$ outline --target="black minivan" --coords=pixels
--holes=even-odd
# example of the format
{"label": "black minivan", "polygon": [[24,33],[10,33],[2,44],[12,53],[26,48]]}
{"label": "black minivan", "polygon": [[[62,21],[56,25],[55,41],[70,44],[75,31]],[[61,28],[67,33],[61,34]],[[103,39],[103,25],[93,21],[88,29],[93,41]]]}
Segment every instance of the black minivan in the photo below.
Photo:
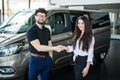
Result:
{"label": "black minivan", "polygon": [[[35,10],[30,9],[28,10],[23,10],[18,12],[13,15],[6,21],[0,26],[0,80],[10,80],[8,79],[17,80],[24,80],[24,79],[27,75],[28,65],[30,53],[28,50],[28,43],[26,37],[26,33],[27,29],[29,29],[31,25],[35,23],[34,14],[33,14]],[[71,39],[73,36],[74,26],[76,18],[83,15],[87,17],[88,17],[91,22],[93,27],[93,31],[95,36],[95,41],[94,56],[96,61],[98,62],[102,62],[105,58],[110,45],[110,24],[109,13],[105,12],[93,11],[77,10],[63,9],[52,9],[48,10],[47,18],[45,22],[45,26],[50,30],[52,42],[54,46],[57,45],[61,44],[62,45],[66,45],[66,46],[71,44]],[[72,64],[72,58],[73,54],[72,53],[68,53],[64,51],[63,51],[59,53],[55,52],[50,56],[54,59],[53,60],[52,70],[68,65]]]}

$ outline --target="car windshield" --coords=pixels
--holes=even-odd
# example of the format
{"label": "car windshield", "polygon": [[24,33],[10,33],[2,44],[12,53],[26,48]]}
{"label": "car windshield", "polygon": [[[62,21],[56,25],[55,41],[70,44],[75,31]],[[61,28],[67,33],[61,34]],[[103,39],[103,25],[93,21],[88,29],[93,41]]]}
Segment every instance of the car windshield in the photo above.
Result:
{"label": "car windshield", "polygon": [[35,10],[30,10],[32,11],[21,11],[17,13],[12,17],[8,20],[6,21],[8,22],[4,22],[3,25],[0,26],[0,33],[4,33],[8,34],[12,33],[11,34],[15,33],[13,34],[22,33],[26,32],[26,31],[29,27],[31,24],[30,25],[31,19],[32,14],[33,16],[33,11]]}

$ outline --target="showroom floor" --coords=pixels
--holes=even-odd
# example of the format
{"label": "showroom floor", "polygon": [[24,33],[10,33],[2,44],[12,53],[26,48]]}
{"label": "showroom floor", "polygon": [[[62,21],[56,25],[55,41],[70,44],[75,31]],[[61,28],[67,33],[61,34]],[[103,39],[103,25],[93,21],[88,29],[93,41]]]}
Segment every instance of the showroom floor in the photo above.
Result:
{"label": "showroom floor", "polygon": [[[110,48],[108,52],[108,54],[105,60],[103,61],[105,62],[100,65],[101,64],[94,64],[93,68],[92,66],[91,68],[88,76],[89,76],[90,79],[88,80],[120,80],[120,74],[119,76],[120,72],[120,40],[114,40],[112,39],[111,41]],[[58,70],[54,71],[50,73],[50,77],[49,80],[75,80],[74,77],[73,66],[69,66],[62,68]]]}

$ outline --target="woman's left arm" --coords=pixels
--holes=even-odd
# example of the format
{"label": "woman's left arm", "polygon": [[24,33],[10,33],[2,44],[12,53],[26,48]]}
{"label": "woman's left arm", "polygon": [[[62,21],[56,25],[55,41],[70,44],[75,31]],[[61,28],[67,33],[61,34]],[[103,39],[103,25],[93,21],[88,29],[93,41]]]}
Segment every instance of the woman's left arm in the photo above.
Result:
{"label": "woman's left arm", "polygon": [[94,48],[95,40],[93,36],[92,41],[89,48],[88,53],[88,54],[87,62],[91,62],[89,63],[93,65],[93,60],[94,52]]}
{"label": "woman's left arm", "polygon": [[81,76],[85,77],[88,73],[90,66],[90,62],[87,62],[86,66],[83,70],[82,73],[83,75]]}
{"label": "woman's left arm", "polygon": [[95,40],[93,36],[92,41],[90,45],[90,47],[88,51],[88,55],[86,67],[83,69],[82,74],[83,72],[83,77],[85,77],[88,73],[90,66],[90,64],[93,64],[93,56],[94,48]]}

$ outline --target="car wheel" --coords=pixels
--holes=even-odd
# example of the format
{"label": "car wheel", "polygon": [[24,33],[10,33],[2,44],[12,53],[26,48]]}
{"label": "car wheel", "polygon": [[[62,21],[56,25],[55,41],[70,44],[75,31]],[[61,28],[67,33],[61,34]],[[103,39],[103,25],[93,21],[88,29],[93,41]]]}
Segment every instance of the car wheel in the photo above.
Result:
{"label": "car wheel", "polygon": [[107,53],[107,51],[103,52],[102,52],[95,55],[95,58],[97,62],[103,62],[106,57]]}

